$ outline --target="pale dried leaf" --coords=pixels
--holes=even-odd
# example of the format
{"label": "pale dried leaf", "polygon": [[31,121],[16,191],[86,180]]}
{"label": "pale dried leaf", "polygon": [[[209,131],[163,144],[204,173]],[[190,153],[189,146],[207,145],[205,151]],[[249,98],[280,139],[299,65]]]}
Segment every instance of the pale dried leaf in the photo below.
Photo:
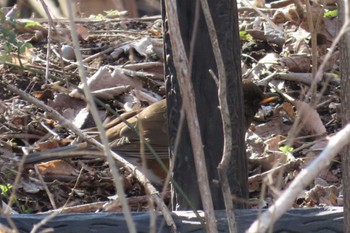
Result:
{"label": "pale dried leaf", "polygon": [[90,113],[89,112],[88,108],[84,107],[86,108],[82,108],[76,115],[73,121],[72,122],[76,127],[81,128],[82,128],[84,124],[87,120],[89,116]]}
{"label": "pale dried leaf", "polygon": [[269,69],[273,67],[274,65],[278,65],[279,63],[280,55],[276,53],[272,52],[271,53],[267,53],[262,59],[260,59],[259,63],[262,64],[264,64],[267,69]]}
{"label": "pale dried leaf", "polygon": [[141,89],[142,87],[142,81],[139,79],[132,78],[124,74],[123,71],[119,69],[115,69],[111,74],[114,79],[113,85],[115,86],[124,85],[128,85],[132,87],[133,88],[137,89]]}
{"label": "pale dried leaf", "polygon": [[86,103],[80,99],[74,98],[68,95],[64,94],[56,94],[54,100],[48,100],[48,105],[60,113],[67,119],[72,120],[77,115],[80,110],[86,106]]}
{"label": "pale dried leaf", "polygon": [[250,158],[255,158],[259,157],[263,154],[265,147],[264,141],[262,139],[259,135],[255,133],[250,130],[248,130],[246,134],[246,140],[247,154],[249,157]]}
{"label": "pale dried leaf", "polygon": [[311,49],[309,43],[311,35],[310,32],[303,30],[305,29],[300,28],[296,31],[291,33],[291,35],[290,35],[293,39],[291,40],[290,47],[287,51],[288,51],[295,54],[309,54]]}
{"label": "pale dried leaf", "polygon": [[93,95],[101,99],[114,99],[115,97],[127,92],[131,89],[131,87],[127,85],[127,86],[122,85],[124,86],[110,87],[112,88],[106,88],[95,91],[92,92]]}
{"label": "pale dried leaf", "polygon": [[146,102],[148,102],[150,104],[157,102],[163,98],[159,95],[153,92],[144,90],[145,91],[138,90],[134,90],[132,93],[140,100]]}
{"label": "pale dried leaf", "polygon": [[265,0],[254,0],[253,5],[256,7],[260,8],[264,8],[265,6]]}
{"label": "pale dried leaf", "polygon": [[124,107],[125,111],[130,111],[139,110],[141,108],[141,104],[139,99],[133,95],[131,94],[126,94],[120,97],[121,101],[124,103]]}
{"label": "pale dried leaf", "polygon": [[[132,88],[138,89],[142,88],[142,83],[140,80],[131,78],[126,75],[119,69],[115,69],[112,73],[105,67],[101,67],[94,75],[89,78],[87,82],[90,89],[93,93],[98,93],[99,98],[112,99],[119,95],[124,93]],[[70,96],[81,99],[85,97],[81,94],[77,88],[70,93]],[[79,88],[83,88],[83,84],[79,84]]]}
{"label": "pale dried leaf", "polygon": [[295,56],[285,57],[281,58],[280,62],[287,67],[290,72],[295,72],[299,73],[306,72],[310,72],[311,68],[311,59],[307,55],[303,56],[299,55],[293,55]]}
{"label": "pale dried leaf", "polygon": [[29,193],[34,194],[39,192],[45,189],[44,188],[41,184],[40,184],[36,182],[34,182],[30,180],[25,181],[23,178],[19,186],[20,187],[27,193]]}
{"label": "pale dried leaf", "polygon": [[141,55],[148,58],[151,57],[153,58],[155,56],[158,58],[162,59],[163,57],[163,44],[161,39],[155,39],[150,37],[146,37],[129,45],[131,46],[129,47],[133,48]]}
{"label": "pale dried leaf", "polygon": [[326,129],[322,122],[318,113],[318,112],[309,105],[307,103],[297,100],[295,100],[294,105],[295,105],[301,120],[301,122],[303,125],[302,129],[305,133],[318,134],[322,134],[326,133]]}

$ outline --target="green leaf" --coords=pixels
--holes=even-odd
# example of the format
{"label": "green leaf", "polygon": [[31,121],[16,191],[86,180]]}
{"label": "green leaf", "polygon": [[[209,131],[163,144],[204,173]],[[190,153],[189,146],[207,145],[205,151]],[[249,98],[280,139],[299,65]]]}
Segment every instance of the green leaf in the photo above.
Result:
{"label": "green leaf", "polygon": [[25,23],[25,27],[32,27],[36,26],[40,26],[42,25],[38,22],[30,21],[31,22],[27,22]]}
{"label": "green leaf", "polygon": [[106,10],[108,11],[104,11],[107,17],[108,16],[119,16],[120,14],[121,13],[117,10]]}
{"label": "green leaf", "polygon": [[0,184],[0,188],[3,195],[7,195],[12,187],[12,186],[13,185],[9,184],[4,185]]}
{"label": "green leaf", "polygon": [[240,31],[239,33],[240,37],[244,36],[248,33],[245,31]]}
{"label": "green leaf", "polygon": [[294,151],[294,148],[289,146],[281,146],[283,147],[279,147],[280,151],[285,152],[283,153],[288,153],[286,152],[291,153]]}
{"label": "green leaf", "polygon": [[245,31],[240,31],[239,33],[241,41],[242,40],[247,41],[251,41],[253,39],[252,36]]}
{"label": "green leaf", "polygon": [[338,79],[340,79],[340,75],[336,73],[332,73],[332,76]]}
{"label": "green leaf", "polygon": [[331,10],[333,11],[328,11],[324,13],[324,17],[327,18],[331,18],[339,16],[338,15],[338,10]]}
{"label": "green leaf", "polygon": [[98,15],[91,15],[90,14],[89,19],[101,20],[107,18],[101,14],[96,14]]}

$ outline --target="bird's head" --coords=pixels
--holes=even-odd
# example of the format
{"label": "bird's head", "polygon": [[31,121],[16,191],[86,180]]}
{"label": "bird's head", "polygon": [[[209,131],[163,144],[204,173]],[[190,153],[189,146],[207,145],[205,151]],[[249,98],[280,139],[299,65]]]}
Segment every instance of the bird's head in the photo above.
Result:
{"label": "bird's head", "polygon": [[258,111],[262,104],[266,104],[279,99],[279,95],[272,93],[263,93],[261,89],[254,83],[248,80],[243,80],[242,86],[243,86],[244,109],[245,122],[245,126],[247,130],[248,129],[255,115]]}

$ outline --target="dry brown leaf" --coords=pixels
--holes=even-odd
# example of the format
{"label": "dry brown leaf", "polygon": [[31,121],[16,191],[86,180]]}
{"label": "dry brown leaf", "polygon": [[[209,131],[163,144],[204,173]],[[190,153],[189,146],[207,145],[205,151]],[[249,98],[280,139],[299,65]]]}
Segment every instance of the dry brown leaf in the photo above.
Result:
{"label": "dry brown leaf", "polygon": [[296,24],[299,24],[302,17],[297,10],[294,4],[293,5],[289,5],[285,7],[278,9],[277,9],[272,18],[272,21],[277,24],[282,24],[288,22]]}
{"label": "dry brown leaf", "polygon": [[31,93],[34,97],[40,100],[45,102],[49,99],[52,99],[54,96],[52,91],[48,89],[47,89],[43,91],[36,91]]}
{"label": "dry brown leaf", "polygon": [[51,149],[59,147],[59,143],[58,140],[50,140],[45,142],[39,143],[38,142],[38,146],[40,150],[41,151],[47,151]]}
{"label": "dry brown leaf", "polygon": [[339,181],[339,178],[335,175],[329,170],[327,169],[326,171],[326,169],[322,171],[317,178],[321,178],[322,179],[328,183],[334,183]]}
{"label": "dry brown leaf", "polygon": [[13,117],[10,121],[11,123],[17,127],[25,126],[29,120],[27,115],[22,115],[20,116],[13,116]]}
{"label": "dry brown leaf", "polygon": [[73,176],[73,175],[77,176],[78,174],[75,168],[65,161],[61,160],[55,160],[51,161],[42,163],[37,166],[39,171],[40,171],[41,175],[46,176],[52,175],[61,176]]}
{"label": "dry brown leaf", "polygon": [[256,192],[261,190],[261,181],[259,180],[254,180],[256,181],[250,182],[248,183],[248,187],[249,193]]}
{"label": "dry brown leaf", "polygon": [[292,54],[309,54],[311,51],[310,42],[311,36],[310,32],[303,30],[305,29],[299,28],[297,31],[290,33],[290,36],[294,39],[289,42],[288,41],[288,45],[285,50],[286,52],[288,51]]}
{"label": "dry brown leaf", "polygon": [[316,141],[316,143],[309,149],[303,152],[305,156],[305,166],[307,166],[310,162],[311,161],[315,159],[327,145],[329,142],[329,138],[327,137]]}
{"label": "dry brown leaf", "polygon": [[[329,138],[323,138],[318,140],[317,140],[315,144],[309,149],[303,152],[305,154],[304,159],[305,163],[304,163],[303,167],[307,167],[324,149],[327,145],[329,141]],[[338,179],[334,176],[336,175],[331,174],[328,167],[324,169],[323,169],[315,179],[315,185],[319,184],[323,184],[324,185],[328,183],[334,183]],[[320,182],[323,181],[323,183]]]}
{"label": "dry brown leaf", "polygon": [[295,112],[293,108],[293,105],[292,104],[288,102],[285,102],[282,104],[282,108],[291,120],[294,121],[296,116]]}
{"label": "dry brown leaf", "polygon": [[318,134],[322,134],[326,133],[326,129],[321,120],[319,115],[317,111],[308,104],[304,102],[295,99],[294,104],[297,110],[301,120],[302,125],[303,125],[302,129],[305,133]]}
{"label": "dry brown leaf", "polygon": [[85,27],[81,24],[76,24],[76,27],[79,38],[80,40],[80,38],[84,40],[87,40],[89,35],[90,35],[90,34],[87,28]]}
{"label": "dry brown leaf", "polygon": [[0,114],[4,114],[8,109],[8,106],[2,101],[0,101]]}
{"label": "dry brown leaf", "polygon": [[[313,2],[313,3],[310,8],[311,11],[304,15],[303,21],[301,22],[300,27],[301,27],[308,31],[311,31],[309,27],[309,25],[308,18],[311,17],[312,23],[314,28],[318,28],[318,30],[322,30],[321,27],[323,28],[324,27],[324,23],[323,18],[324,10],[322,6],[318,3]],[[317,25],[315,24],[320,23]]]}
{"label": "dry brown leaf", "polygon": [[265,123],[257,125],[255,131],[255,133],[259,135],[260,137],[265,138],[271,137],[271,135],[279,135],[277,134],[283,135],[287,135],[291,127],[292,126],[283,123],[283,118],[281,117],[277,117]]}
{"label": "dry brown leaf", "polygon": [[325,186],[316,185],[314,188],[307,192],[306,193],[306,199],[308,203],[311,203],[311,206],[315,204],[317,205],[322,204],[333,205],[337,205],[337,197],[339,194],[339,192],[336,187],[332,185],[323,187]]}
{"label": "dry brown leaf", "polygon": [[293,56],[281,58],[280,62],[287,67],[290,72],[295,72],[299,73],[306,72],[310,72],[311,70],[311,61],[310,57],[306,56],[297,55]]}
{"label": "dry brown leaf", "polygon": [[265,141],[266,146],[267,144],[267,149],[271,151],[279,151],[279,144],[281,141],[282,140],[281,135],[277,135]]}

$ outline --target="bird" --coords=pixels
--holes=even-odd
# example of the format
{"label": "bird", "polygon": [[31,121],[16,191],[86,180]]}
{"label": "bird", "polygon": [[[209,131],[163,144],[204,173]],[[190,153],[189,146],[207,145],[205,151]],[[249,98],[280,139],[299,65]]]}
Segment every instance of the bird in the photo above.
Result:
{"label": "bird", "polygon": [[[152,145],[156,147],[168,147],[167,108],[167,104],[165,98],[145,108],[138,114],[129,118],[128,123],[133,127],[131,128],[123,122],[122,122],[106,130],[107,137],[112,143],[112,148],[114,148],[125,151],[126,146],[132,144],[139,144],[139,136],[136,132],[138,126],[142,126],[143,137]],[[256,84],[251,81],[244,79],[242,83],[243,90],[244,110],[244,122],[246,132],[262,104],[266,104],[275,100],[279,97],[272,93],[267,94],[262,92],[260,88]],[[138,147],[135,148],[139,151]]]}
{"label": "bird", "polygon": [[[159,157],[161,159],[168,165],[168,147],[169,143],[168,138],[167,113],[167,104],[166,99],[163,99],[146,107],[140,111],[134,111],[125,113],[115,119],[106,125],[106,135],[109,140],[111,148],[129,160],[132,160],[134,164],[141,164],[140,153],[140,136],[138,132],[142,132],[143,137],[152,147]],[[277,95],[270,95],[263,92],[253,81],[243,80],[242,82],[244,106],[244,124],[246,132],[262,104],[268,103],[277,99]],[[49,156],[45,157],[39,153],[35,153],[35,155],[28,155],[25,160],[25,163],[32,163],[44,160],[48,160]],[[152,172],[157,174],[149,174],[154,183],[159,183],[166,174],[164,171],[157,170]],[[148,161],[147,166],[154,166],[150,158],[155,158],[147,149],[143,152]],[[50,157],[55,159],[58,157]],[[158,177],[163,177],[160,179],[156,178]]]}
{"label": "bird", "polygon": [[139,147],[140,141],[140,137],[138,132],[142,131],[142,134],[146,141],[148,141],[154,148],[158,148],[157,152],[159,153],[163,152],[167,153],[168,140],[167,117],[167,111],[166,98],[155,103],[150,105],[134,116],[127,119],[128,125],[124,122],[118,124],[106,129],[106,133],[107,137],[111,143],[111,148],[115,149],[122,154],[128,153],[130,157],[134,154],[138,154],[140,150]]}
{"label": "bird", "polygon": [[243,95],[244,107],[244,124],[246,132],[249,128],[254,118],[254,117],[259,110],[260,107],[264,104],[266,104],[275,101],[279,99],[279,95],[275,93],[265,93],[253,82],[249,80],[243,79],[242,82]]}

